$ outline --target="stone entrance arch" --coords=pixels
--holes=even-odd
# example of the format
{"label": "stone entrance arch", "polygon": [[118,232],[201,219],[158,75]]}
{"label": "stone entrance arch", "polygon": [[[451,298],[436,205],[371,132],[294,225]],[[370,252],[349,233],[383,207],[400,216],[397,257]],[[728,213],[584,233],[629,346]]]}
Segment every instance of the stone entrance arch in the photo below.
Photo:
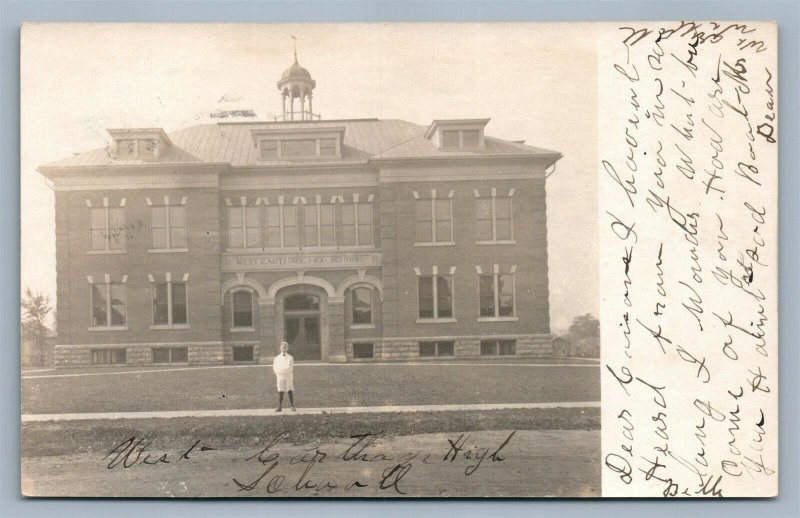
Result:
{"label": "stone entrance arch", "polygon": [[299,275],[279,280],[269,286],[265,298],[259,302],[262,325],[260,334],[263,352],[260,361],[264,363],[270,363],[278,351],[280,342],[286,338],[286,322],[285,299],[293,295],[308,294],[319,298],[320,361],[341,362],[346,361],[345,344],[344,298],[338,295],[334,286],[324,279],[311,276]]}

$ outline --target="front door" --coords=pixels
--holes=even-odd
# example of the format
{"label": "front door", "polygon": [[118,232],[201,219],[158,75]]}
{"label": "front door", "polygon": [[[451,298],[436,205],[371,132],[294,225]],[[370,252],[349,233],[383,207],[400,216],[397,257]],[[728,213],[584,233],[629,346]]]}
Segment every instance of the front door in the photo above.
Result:
{"label": "front door", "polygon": [[320,327],[320,320],[318,315],[287,315],[285,318],[285,339],[289,345],[289,353],[297,360],[321,360]]}
{"label": "front door", "polygon": [[321,360],[321,344],[320,321],[319,298],[312,295],[301,294],[287,297],[284,301],[284,331],[285,339],[289,346],[289,353],[297,360]]}

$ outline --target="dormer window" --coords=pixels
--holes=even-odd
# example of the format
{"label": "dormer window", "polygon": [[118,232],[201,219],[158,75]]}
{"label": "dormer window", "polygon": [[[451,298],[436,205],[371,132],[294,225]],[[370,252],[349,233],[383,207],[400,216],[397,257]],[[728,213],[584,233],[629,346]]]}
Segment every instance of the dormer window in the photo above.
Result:
{"label": "dormer window", "polygon": [[121,159],[154,159],[159,157],[160,155],[171,143],[165,132],[161,129],[110,129],[108,131],[114,139],[114,149],[116,158]]}
{"label": "dormer window", "polygon": [[289,140],[281,140],[281,157],[310,157],[317,156],[317,141],[313,139],[293,139]]}
{"label": "dormer window", "polygon": [[462,149],[469,150],[483,149],[484,145],[483,129],[489,119],[471,119],[469,120],[437,120],[432,123],[426,134],[426,138],[430,139],[437,143],[439,148],[444,151],[449,151]]}
{"label": "dormer window", "polygon": [[258,156],[263,160],[282,160],[328,158],[333,157],[341,157],[341,144],[344,128],[333,127],[323,127],[321,128],[282,128],[258,130],[252,130],[253,140],[259,148]]}

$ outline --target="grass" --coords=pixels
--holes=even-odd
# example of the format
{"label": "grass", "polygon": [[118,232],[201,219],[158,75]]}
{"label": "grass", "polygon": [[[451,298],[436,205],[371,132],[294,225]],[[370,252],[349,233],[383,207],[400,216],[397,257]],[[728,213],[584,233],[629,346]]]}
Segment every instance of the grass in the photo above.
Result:
{"label": "grass", "polygon": [[553,408],[512,410],[358,414],[296,415],[288,414],[280,418],[260,417],[147,419],[95,421],[74,421],[66,423],[23,423],[21,451],[23,457],[32,457],[84,453],[95,453],[102,456],[116,445],[132,436],[152,441],[152,450],[173,450],[202,439],[204,445],[216,448],[252,448],[257,451],[258,447],[284,431],[288,434],[287,441],[296,444],[316,443],[337,438],[344,439],[357,434],[382,432],[388,435],[405,435],[444,432],[465,432],[487,430],[598,430],[600,426],[600,408]]}
{"label": "grass", "polygon": [[[598,401],[600,397],[600,369],[596,366],[532,366],[523,362],[479,362],[464,365],[431,363],[409,364],[370,364],[348,365],[300,364],[295,368],[296,406],[315,407],[496,403],[514,403]],[[270,366],[174,370],[159,368],[136,373],[122,369],[110,370],[115,374],[66,377],[46,377],[33,375],[22,380],[22,413],[62,413],[269,408],[276,404],[275,379]],[[67,374],[71,371],[52,371],[45,374]],[[98,374],[104,371],[83,371]]]}

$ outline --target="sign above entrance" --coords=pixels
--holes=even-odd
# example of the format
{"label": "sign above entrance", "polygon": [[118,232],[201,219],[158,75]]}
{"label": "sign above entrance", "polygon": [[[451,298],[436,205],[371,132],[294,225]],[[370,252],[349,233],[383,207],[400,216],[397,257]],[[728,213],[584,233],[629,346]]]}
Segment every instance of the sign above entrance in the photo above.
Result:
{"label": "sign above entrance", "polygon": [[307,253],[281,254],[240,254],[222,255],[222,270],[227,271],[259,271],[309,269],[337,269],[374,268],[382,266],[381,252],[345,252],[323,253],[305,252]]}

